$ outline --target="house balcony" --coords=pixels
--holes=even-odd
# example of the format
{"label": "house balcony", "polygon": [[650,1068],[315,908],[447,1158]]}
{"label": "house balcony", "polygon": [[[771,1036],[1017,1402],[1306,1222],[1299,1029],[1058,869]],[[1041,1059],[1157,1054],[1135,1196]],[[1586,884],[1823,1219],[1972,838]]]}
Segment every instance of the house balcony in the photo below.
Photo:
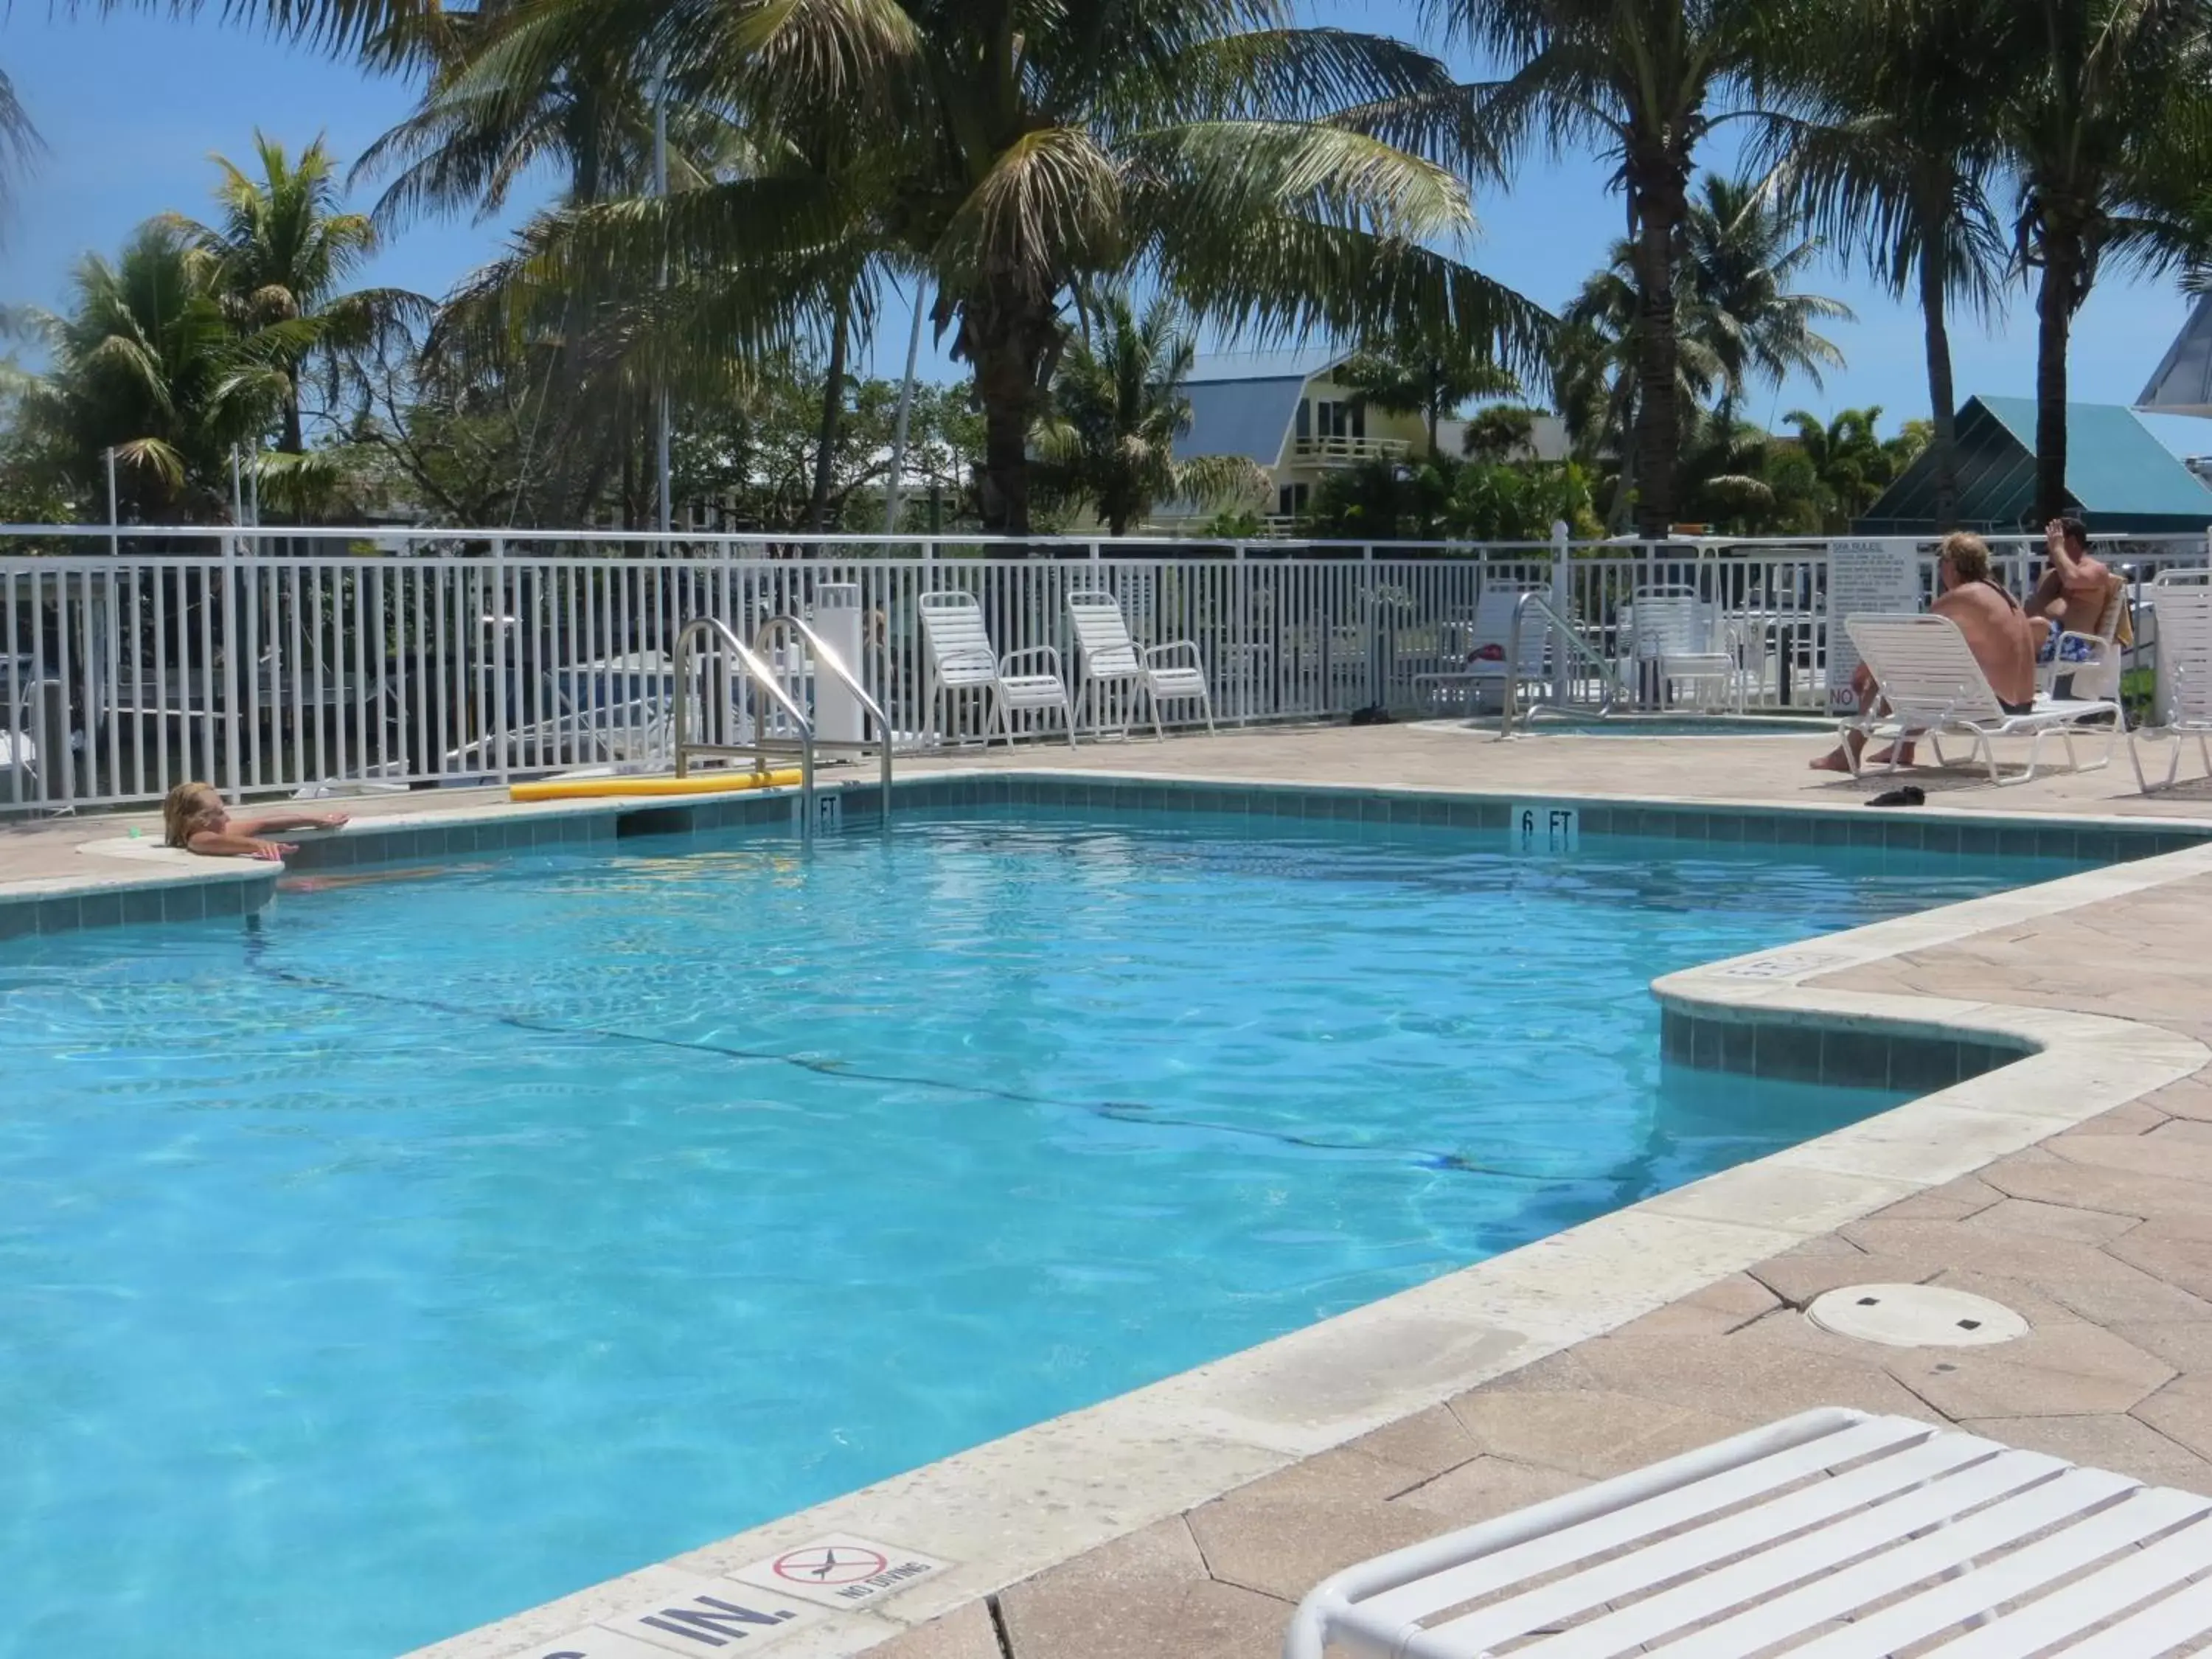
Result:
{"label": "house balcony", "polygon": [[1411,445],[1405,440],[1346,436],[1296,437],[1291,443],[1291,459],[1293,463],[1328,466],[1341,466],[1376,460],[1401,460],[1409,456]]}

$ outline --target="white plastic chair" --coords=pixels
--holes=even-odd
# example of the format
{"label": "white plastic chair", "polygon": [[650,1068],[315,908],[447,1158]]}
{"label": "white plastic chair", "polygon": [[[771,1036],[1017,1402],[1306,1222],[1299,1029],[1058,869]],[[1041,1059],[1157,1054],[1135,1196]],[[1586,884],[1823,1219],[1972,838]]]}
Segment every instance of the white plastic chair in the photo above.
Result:
{"label": "white plastic chair", "polygon": [[1284,1643],[1285,1659],[1321,1659],[1328,1644],[1376,1659],[1611,1659],[1660,1652],[1691,1659],[1737,1659],[1785,1652],[1793,1659],[1882,1659],[1907,1651],[1936,1659],[2149,1659],[2212,1635],[2212,1499],[1909,1419],[1826,1407],[1345,1570],[1301,1601]]}
{"label": "white plastic chair", "polygon": [[1164,738],[1159,708],[1163,702],[1197,700],[1209,733],[1215,728],[1203,662],[1195,642],[1186,640],[1140,649],[1133,641],[1117,599],[1109,592],[1087,589],[1070,593],[1066,605],[1077,648],[1079,690],[1076,701],[1097,730],[1103,720],[1101,689],[1116,684],[1143,694],[1158,737]]}
{"label": "white plastic chair", "polygon": [[[2045,694],[2053,694],[2061,678],[2069,680],[2073,696],[2118,700],[2120,695],[2124,653],[2118,641],[2118,627],[2129,603],[2126,580],[2116,574],[2109,578],[2106,603],[2093,629],[2063,631],[2057,635],[2050,661],[2039,665],[2039,690]],[[2065,660],[2069,649],[2075,653],[2076,660]]]}
{"label": "white plastic chair", "polygon": [[[994,729],[1013,742],[1012,714],[1057,711],[1070,747],[1075,744],[1072,708],[1062,676],[1060,653],[1054,647],[1043,646],[995,655],[980,607],[974,596],[962,591],[922,594],[917,605],[928,660],[925,700],[928,732],[933,739],[939,732],[939,702],[948,705],[962,692],[981,690],[987,701],[984,736],[987,749]],[[1039,664],[1043,672],[1016,672],[1018,664]]]}
{"label": "white plastic chair", "polygon": [[[2110,699],[2059,699],[2039,696],[2027,714],[2007,714],[1956,623],[1946,617],[1930,614],[1894,615],[1863,614],[1845,619],[1845,628],[1861,659],[1875,679],[1887,713],[1864,713],[1842,724],[1854,775],[1861,769],[1847,738],[1853,732],[1895,742],[1929,741],[1939,766],[1944,763],[1940,738],[1944,732],[1968,735],[1974,743],[1968,760],[1982,759],[1994,784],[2024,782],[2034,775],[2044,738],[2056,732],[2065,744],[2069,763],[2077,770],[2098,769],[2109,763],[2122,726],[2119,705]],[[2021,734],[2034,738],[2026,772],[2010,780],[2000,776],[1991,739]],[[2109,720],[2106,757],[2089,768],[2080,766],[2073,745],[2074,731],[2087,720]],[[1897,769],[1893,759],[1883,770]]]}
{"label": "white plastic chair", "polygon": [[1717,612],[1691,592],[1648,591],[1636,594],[1630,611],[1635,659],[1656,677],[1662,703],[1672,704],[1677,685],[1688,687],[1693,704],[1704,708],[1727,708],[1741,713],[1744,705],[1743,680],[1735,653],[1717,640]]}
{"label": "white plastic chair", "polygon": [[[2208,780],[2212,778],[2212,586],[2154,584],[2148,593],[2157,635],[2157,691],[2153,720],[2130,734],[2131,759],[2142,793],[2172,787],[2178,780],[2185,740],[2194,735]],[[2145,774],[2140,744],[2144,739],[2172,741],[2168,773],[2161,784],[2152,786]]]}

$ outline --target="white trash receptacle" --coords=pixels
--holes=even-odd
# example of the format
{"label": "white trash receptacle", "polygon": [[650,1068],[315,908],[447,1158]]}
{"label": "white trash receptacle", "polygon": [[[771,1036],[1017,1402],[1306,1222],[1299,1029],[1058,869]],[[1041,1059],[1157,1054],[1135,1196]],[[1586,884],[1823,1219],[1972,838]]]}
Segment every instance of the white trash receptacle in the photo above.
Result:
{"label": "white trash receptacle", "polygon": [[[811,627],[851,674],[862,678],[862,592],[857,584],[824,584],[815,590]],[[825,742],[860,743],[866,740],[865,720],[860,703],[850,689],[834,676],[817,669],[813,677],[813,713],[816,738]]]}

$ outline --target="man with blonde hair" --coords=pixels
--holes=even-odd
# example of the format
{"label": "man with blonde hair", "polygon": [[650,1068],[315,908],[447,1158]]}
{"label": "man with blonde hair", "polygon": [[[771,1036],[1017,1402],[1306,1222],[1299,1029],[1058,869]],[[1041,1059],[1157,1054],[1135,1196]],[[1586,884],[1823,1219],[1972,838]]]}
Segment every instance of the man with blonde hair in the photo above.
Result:
{"label": "man with blonde hair", "polygon": [[[1938,592],[1930,611],[1954,622],[2007,714],[2029,713],[2035,698],[2036,632],[2016,599],[1995,579],[1990,550],[1980,537],[1962,531],[1946,537],[1939,548]],[[1867,739],[1863,732],[1852,732],[1845,738],[1850,749],[1840,748],[1811,763],[1813,769],[1847,772]],[[1852,686],[1862,711],[1878,695],[1871,672],[1862,663],[1853,675]],[[1870,757],[1875,763],[1911,764],[1914,746],[1908,742]]]}

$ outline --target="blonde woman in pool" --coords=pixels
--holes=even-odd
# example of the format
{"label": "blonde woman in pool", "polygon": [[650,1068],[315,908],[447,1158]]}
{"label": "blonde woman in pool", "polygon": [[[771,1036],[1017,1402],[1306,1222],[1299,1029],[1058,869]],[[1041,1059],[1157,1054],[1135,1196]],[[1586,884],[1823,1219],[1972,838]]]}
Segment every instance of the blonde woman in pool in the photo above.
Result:
{"label": "blonde woman in pool", "polygon": [[204,781],[182,782],[170,791],[162,805],[166,845],[210,856],[242,855],[274,861],[297,849],[293,844],[264,838],[272,833],[306,829],[337,830],[349,821],[345,814],[284,814],[234,823],[216,788]]}

